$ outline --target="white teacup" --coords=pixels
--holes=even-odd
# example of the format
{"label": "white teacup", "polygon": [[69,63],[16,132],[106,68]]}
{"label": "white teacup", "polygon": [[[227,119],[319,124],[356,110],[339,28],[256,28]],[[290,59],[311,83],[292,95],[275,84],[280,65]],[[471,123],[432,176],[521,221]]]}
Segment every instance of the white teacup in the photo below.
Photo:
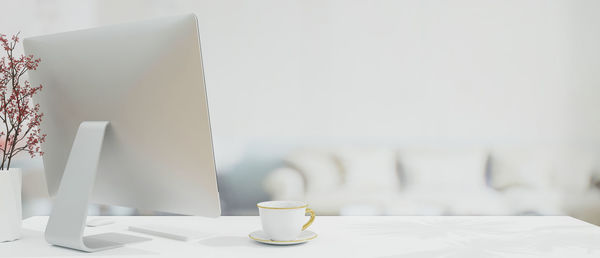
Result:
{"label": "white teacup", "polygon": [[[311,210],[305,202],[297,201],[269,201],[265,202],[257,203],[262,224],[263,231],[270,236],[271,240],[278,241],[289,241],[294,240],[299,236],[302,231],[307,229],[313,222],[315,218],[315,214],[313,210]],[[306,213],[310,213],[310,219],[305,223]]]}

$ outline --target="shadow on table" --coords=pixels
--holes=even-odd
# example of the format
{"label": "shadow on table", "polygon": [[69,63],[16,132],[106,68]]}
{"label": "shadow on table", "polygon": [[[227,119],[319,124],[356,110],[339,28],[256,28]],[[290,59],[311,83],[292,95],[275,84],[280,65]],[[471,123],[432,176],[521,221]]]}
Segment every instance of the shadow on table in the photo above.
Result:
{"label": "shadow on table", "polygon": [[94,253],[88,253],[76,250],[54,246],[46,243],[44,239],[38,236],[44,232],[26,229],[22,229],[22,237],[18,240],[13,242],[1,243],[0,245],[9,245],[19,250],[18,253],[0,252],[0,257],[43,257],[66,256],[79,256],[83,255],[90,256],[112,256],[119,255],[117,256],[138,255],[156,255],[157,253],[135,248],[128,246],[108,250]]}
{"label": "shadow on table", "polygon": [[253,240],[248,237],[234,236],[219,236],[205,239],[198,242],[199,244],[207,246],[216,247],[230,247],[239,246],[258,247],[262,248],[266,247],[277,248],[286,248],[303,245],[304,244],[290,245],[271,245],[267,244],[259,243]]}
{"label": "shadow on table", "polygon": [[234,236],[217,236],[219,237],[215,237],[204,239],[198,242],[202,245],[204,245],[214,247],[220,247],[243,246],[248,246],[251,244],[252,240],[246,237]]}

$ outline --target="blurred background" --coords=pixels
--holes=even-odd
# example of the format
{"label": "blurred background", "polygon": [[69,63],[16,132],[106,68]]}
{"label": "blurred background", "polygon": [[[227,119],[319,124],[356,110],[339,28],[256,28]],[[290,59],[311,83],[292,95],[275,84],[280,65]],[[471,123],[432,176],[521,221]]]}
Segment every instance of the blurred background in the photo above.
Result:
{"label": "blurred background", "polygon": [[[496,1],[466,0],[451,1],[415,0],[398,1],[312,0],[232,0],[220,1],[174,0],[1,0],[0,33],[13,34],[19,31],[25,37],[191,12],[198,14],[223,215],[257,215],[255,203],[272,199],[306,199],[319,215],[569,215],[600,225],[600,29],[600,2],[592,0],[518,0]],[[24,168],[24,216],[43,215],[49,213],[50,203],[46,190],[41,159],[30,160],[23,156],[16,166]],[[91,206],[91,214],[152,214],[121,207]]]}

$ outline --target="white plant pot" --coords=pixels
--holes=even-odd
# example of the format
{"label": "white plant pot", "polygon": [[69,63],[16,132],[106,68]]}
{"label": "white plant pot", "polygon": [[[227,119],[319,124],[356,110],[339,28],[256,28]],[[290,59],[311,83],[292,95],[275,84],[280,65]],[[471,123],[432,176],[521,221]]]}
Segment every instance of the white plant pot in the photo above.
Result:
{"label": "white plant pot", "polygon": [[22,180],[22,173],[20,168],[12,168],[8,170],[0,170],[0,242],[13,241],[18,239],[21,234],[22,212],[21,194]]}

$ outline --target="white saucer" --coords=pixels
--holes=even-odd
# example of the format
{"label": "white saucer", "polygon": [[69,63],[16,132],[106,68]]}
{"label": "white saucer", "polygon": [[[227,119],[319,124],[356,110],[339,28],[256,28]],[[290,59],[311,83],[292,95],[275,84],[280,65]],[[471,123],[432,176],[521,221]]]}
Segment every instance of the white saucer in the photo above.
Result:
{"label": "white saucer", "polygon": [[318,236],[317,234],[313,232],[308,230],[302,231],[300,235],[294,240],[285,241],[281,241],[271,240],[269,236],[263,231],[262,230],[258,230],[251,233],[249,235],[250,238],[258,242],[267,244],[276,245],[290,245],[304,243],[314,239]]}

